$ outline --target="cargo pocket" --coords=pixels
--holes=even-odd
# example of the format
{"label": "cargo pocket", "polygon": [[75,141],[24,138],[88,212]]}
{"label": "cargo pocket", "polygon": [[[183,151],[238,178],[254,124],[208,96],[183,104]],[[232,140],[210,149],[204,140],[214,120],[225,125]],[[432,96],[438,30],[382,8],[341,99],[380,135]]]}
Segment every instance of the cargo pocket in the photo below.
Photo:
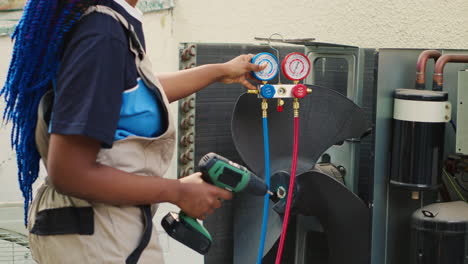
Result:
{"label": "cargo pocket", "polygon": [[37,213],[33,227],[29,232],[36,235],[63,235],[67,234],[90,235],[94,234],[94,214],[92,206],[88,207],[70,207],[54,208],[42,210]]}

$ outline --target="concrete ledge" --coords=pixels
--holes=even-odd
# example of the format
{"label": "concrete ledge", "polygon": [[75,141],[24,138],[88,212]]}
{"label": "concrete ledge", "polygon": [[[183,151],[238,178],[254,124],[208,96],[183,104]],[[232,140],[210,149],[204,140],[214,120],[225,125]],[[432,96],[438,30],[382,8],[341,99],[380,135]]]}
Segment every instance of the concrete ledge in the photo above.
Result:
{"label": "concrete ledge", "polygon": [[24,225],[23,219],[24,219],[24,206],[22,202],[9,202],[5,203],[0,203],[0,229],[10,230],[11,231],[27,236],[28,233]]}
{"label": "concrete ledge", "polygon": [[[14,10],[10,11],[6,10],[0,10],[0,37],[10,36],[13,32],[18,22],[21,17],[22,11]],[[171,9],[175,7],[175,3],[174,0],[140,0],[137,6],[144,13]]]}
{"label": "concrete ledge", "polygon": [[22,14],[22,10],[14,10],[12,11],[0,11],[0,36],[10,36],[13,32]]}
{"label": "concrete ledge", "polygon": [[171,9],[175,7],[175,5],[174,0],[139,0],[137,7],[144,13],[155,11],[158,11]]}

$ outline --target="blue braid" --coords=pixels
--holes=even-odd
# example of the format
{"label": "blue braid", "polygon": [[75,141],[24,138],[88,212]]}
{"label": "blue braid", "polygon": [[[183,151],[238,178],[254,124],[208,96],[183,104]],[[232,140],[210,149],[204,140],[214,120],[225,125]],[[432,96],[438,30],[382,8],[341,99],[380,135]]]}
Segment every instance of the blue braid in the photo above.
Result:
{"label": "blue braid", "polygon": [[49,88],[51,83],[56,77],[65,35],[78,20],[86,9],[94,4],[95,0],[28,0],[21,18],[12,36],[14,47],[5,85],[0,91],[0,96],[3,96],[6,102],[6,106],[2,119],[7,122],[12,122],[11,144],[16,152],[19,184],[24,200],[24,220],[26,225],[29,205],[32,201],[32,185],[38,177],[40,156],[35,146],[35,130],[37,115],[37,111],[40,99]]}

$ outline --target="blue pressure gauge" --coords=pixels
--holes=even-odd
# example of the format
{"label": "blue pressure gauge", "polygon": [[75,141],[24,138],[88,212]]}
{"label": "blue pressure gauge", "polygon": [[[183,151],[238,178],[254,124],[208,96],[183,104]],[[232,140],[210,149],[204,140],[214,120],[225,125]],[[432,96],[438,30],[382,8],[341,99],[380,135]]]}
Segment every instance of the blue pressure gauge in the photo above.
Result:
{"label": "blue pressure gauge", "polygon": [[267,81],[271,80],[276,77],[279,71],[279,65],[277,57],[270,53],[266,52],[262,52],[257,54],[252,58],[251,63],[259,65],[266,63],[267,65],[265,69],[259,72],[252,72],[252,75],[256,78],[261,81]]}

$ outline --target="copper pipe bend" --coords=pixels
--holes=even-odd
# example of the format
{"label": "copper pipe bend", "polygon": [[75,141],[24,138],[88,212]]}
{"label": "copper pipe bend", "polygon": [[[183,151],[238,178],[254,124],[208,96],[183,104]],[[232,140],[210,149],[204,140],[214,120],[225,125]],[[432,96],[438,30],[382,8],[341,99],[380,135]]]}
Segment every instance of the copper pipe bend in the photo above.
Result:
{"label": "copper pipe bend", "polygon": [[435,67],[433,77],[433,90],[438,91],[442,91],[443,87],[443,76],[444,68],[447,63],[455,62],[456,63],[468,63],[468,55],[448,54],[441,56],[437,61]]}
{"label": "copper pipe bend", "polygon": [[438,50],[425,50],[420,54],[417,62],[416,81],[416,89],[425,89],[426,68],[428,60],[430,59],[434,59],[435,63],[442,55]]}

